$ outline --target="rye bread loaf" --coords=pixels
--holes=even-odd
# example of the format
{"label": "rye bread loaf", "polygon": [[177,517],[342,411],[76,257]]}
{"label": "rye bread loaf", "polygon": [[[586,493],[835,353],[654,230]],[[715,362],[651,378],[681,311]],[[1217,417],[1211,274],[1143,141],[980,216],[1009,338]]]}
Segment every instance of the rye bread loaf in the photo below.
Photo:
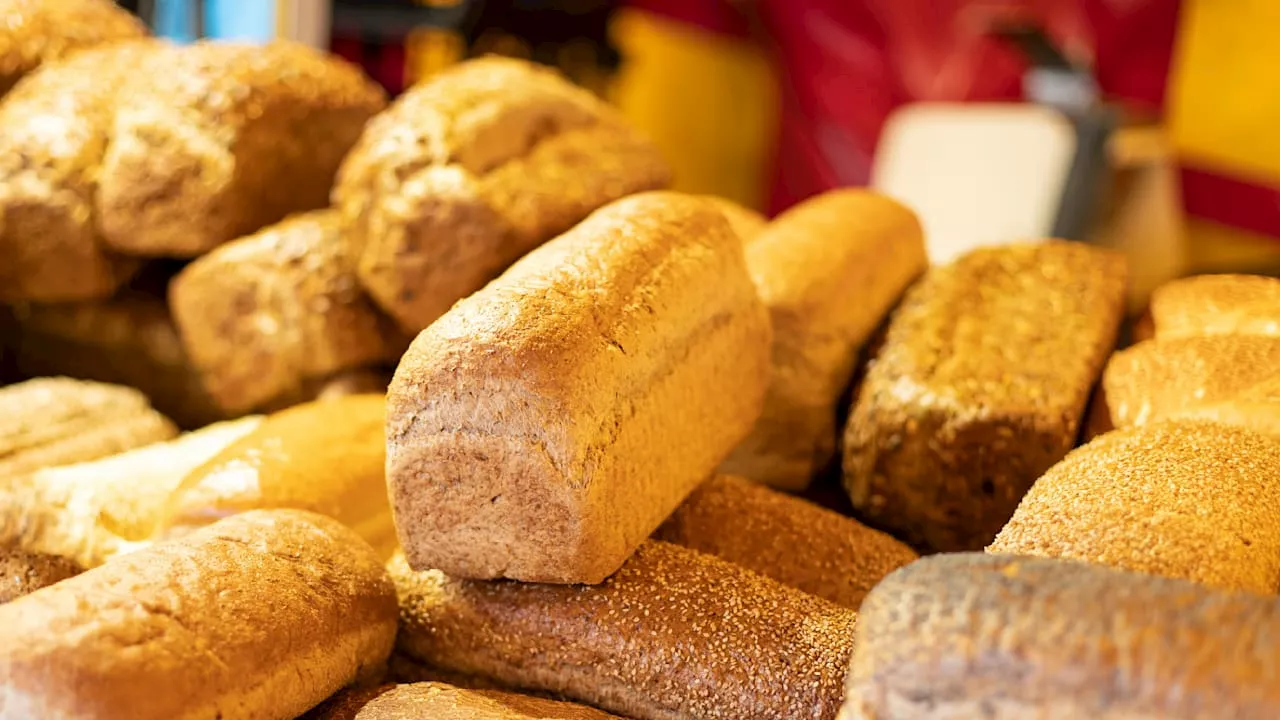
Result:
{"label": "rye bread loaf", "polygon": [[1074,446],[1091,390],[1114,344],[1125,301],[1126,267],[1123,256],[1079,243],[1050,241],[979,249],[944,267],[933,268],[910,290],[891,318],[884,343],[870,366],[853,407],[844,436],[843,480],[858,515],[874,526],[885,528],[922,550],[947,551],[984,548],[1008,519],[1027,488]]}
{"label": "rye bread loaf", "polygon": [[145,23],[110,0],[0,0],[0,96],[4,95],[23,77],[42,65],[64,58],[77,51],[117,41],[145,37],[148,33]]}
{"label": "rye bread loaf", "polygon": [[601,209],[571,231],[535,250],[480,292],[463,301],[419,335],[401,361],[388,392],[387,477],[399,537],[411,567],[440,569],[457,577],[594,584],[613,573],[746,434],[757,417],[768,377],[769,320],[746,271],[741,244],[721,214],[706,200],[673,193],[646,193],[627,198]]}
{"label": "rye bread loaf", "polygon": [[72,560],[58,556],[32,552],[20,549],[15,544],[0,548],[0,604],[4,604],[35,591],[76,575],[84,570]]}
{"label": "rye bread loaf", "polygon": [[345,691],[305,716],[301,720],[611,720],[615,716],[581,705],[502,691],[464,689],[437,682],[396,684]]}
{"label": "rye bread loaf", "polygon": [[1177,280],[1162,286],[1153,293],[1150,308],[1156,336],[1163,339],[1177,337],[1232,334],[1280,336],[1280,279],[1253,275],[1204,275]]}

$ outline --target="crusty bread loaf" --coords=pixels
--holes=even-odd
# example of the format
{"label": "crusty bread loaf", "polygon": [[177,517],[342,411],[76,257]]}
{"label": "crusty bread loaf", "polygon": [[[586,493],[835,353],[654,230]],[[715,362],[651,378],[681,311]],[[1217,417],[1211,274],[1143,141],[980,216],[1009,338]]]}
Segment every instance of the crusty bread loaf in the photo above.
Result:
{"label": "crusty bread loaf", "polygon": [[142,394],[130,388],[58,377],[34,379],[0,389],[0,480],[34,471],[40,468],[92,460],[173,437],[177,431],[171,422],[153,409]]}
{"label": "crusty bread loaf", "polygon": [[249,509],[296,508],[332,516],[357,532],[387,558],[397,547],[384,480],[385,450],[385,401],[383,395],[355,395],[303,404],[272,415],[186,475],[171,496],[161,532],[184,532]]}
{"label": "crusty bread loaf", "polygon": [[912,212],[891,199],[867,190],[828,191],[779,215],[746,250],[747,263],[757,288],[770,313],[773,328],[772,373],[763,411],[753,431],[722,464],[721,471],[789,490],[802,490],[835,456],[837,436],[837,404],[852,378],[860,350],[906,288],[927,266],[922,227]]}
{"label": "crusty bread loaf", "polygon": [[76,51],[116,41],[147,36],[147,28],[138,18],[109,0],[0,0],[0,95],[7,93],[21,78],[43,64],[65,57]]}
{"label": "crusty bread loaf", "polygon": [[1280,336],[1280,279],[1253,275],[1203,275],[1174,281],[1158,288],[1152,296],[1151,311],[1156,337],[1163,339],[1178,337],[1231,334]]}
{"label": "crusty bread loaf", "polygon": [[892,574],[869,594],[862,607],[841,720],[918,720],[1052,718],[1199,720],[1206,718],[1261,720],[1280,717],[1280,604],[1273,597],[1215,591],[1186,582],[1055,560],[959,554],[926,558]]}
{"label": "crusty bread loaf", "polygon": [[833,718],[841,700],[841,681],[850,655],[856,613],[708,555],[653,540],[642,545],[621,570],[600,585],[587,587],[455,580],[437,571],[412,572],[401,557],[389,564],[402,606],[398,649],[420,661],[460,672],[492,676],[516,686],[557,693],[638,720],[695,720],[758,718]]}
{"label": "crusty bread loaf", "polygon": [[392,648],[396,627],[395,592],[377,556],[362,540],[335,520],[300,510],[253,511],[219,522],[184,539],[139,551],[0,607],[0,678],[0,718],[128,718],[132,720],[191,718],[294,718],[345,686],[379,668]]}
{"label": "crusty bread loaf", "polygon": [[706,195],[706,199],[710,200],[723,214],[740,239],[748,246],[755,241],[766,228],[769,221],[760,213],[728,199],[712,195]]}
{"label": "crusty bread loaf", "polygon": [[462,689],[441,683],[423,682],[345,691],[303,718],[303,720],[592,720],[609,720],[615,716],[582,705],[500,691]]}
{"label": "crusty bread loaf", "polygon": [[297,212],[324,207],[339,164],[359,136],[366,121],[386,104],[382,90],[351,64],[297,43],[278,40],[265,45],[207,41],[169,49],[153,60],[165,71],[138,73],[117,93],[114,117],[98,180],[97,220],[107,245],[125,254],[192,257]]}
{"label": "crusty bread loaf", "polygon": [[1170,419],[1203,420],[1246,428],[1280,440],[1280,372],[1268,378],[1233,395],[1228,399],[1215,402],[1206,402],[1167,412],[1164,417]]}
{"label": "crusty bread loaf", "polygon": [[549,69],[521,61],[491,57],[462,63],[409,90],[370,124],[343,165],[332,198],[344,215],[345,236],[355,249],[360,279],[373,296],[407,331],[415,334],[533,248],[570,228],[595,209],[628,194],[666,186],[670,172],[655,148],[625,125],[618,113]]}
{"label": "crusty bread loaf", "polygon": [[596,583],[613,573],[746,434],[757,417],[768,377],[769,320],[746,271],[741,243],[722,216],[707,200],[671,193],[645,193],[609,205],[566,234],[537,249],[480,292],[461,302],[417,338],[400,363],[388,394],[388,480],[400,541],[413,568],[438,568],[458,577]]}
{"label": "crusty bread loaf", "polygon": [[17,598],[78,574],[84,570],[78,564],[69,559],[58,556],[26,551],[12,545],[0,548],[0,605],[9,602]]}
{"label": "crusty bread loaf", "polygon": [[356,280],[354,260],[339,234],[336,212],[324,210],[294,216],[255,234],[224,245],[187,266],[170,285],[170,304],[187,350],[202,374],[208,391],[222,407],[232,412],[255,408],[276,397],[297,393],[306,379],[391,360],[394,349],[403,347],[401,342],[392,340],[394,327],[378,313]]}
{"label": "crusty bread loaf", "polygon": [[1109,433],[1072,452],[1037,481],[988,550],[997,553],[1060,557],[1196,581],[1216,587],[1274,593],[1280,590],[1280,465],[1280,443],[1251,431],[1212,423],[1168,422]]}
{"label": "crusty bread loaf", "polygon": [[844,438],[844,484],[859,515],[873,525],[885,528],[922,550],[947,551],[983,548],[1009,518],[1025,490],[1074,445],[1090,393],[1113,346],[1125,300],[1126,267],[1123,256],[1078,243],[1051,241],[974,250],[951,265],[932,269],[909,292],[891,319],[884,344],[868,371],[852,410]]}
{"label": "crusty bread loaf", "polygon": [[913,550],[891,537],[818,505],[768,488],[739,477],[719,475],[703,483],[655,534],[655,538],[707,553],[835,603],[856,609],[867,592],[888,573],[918,558]]}

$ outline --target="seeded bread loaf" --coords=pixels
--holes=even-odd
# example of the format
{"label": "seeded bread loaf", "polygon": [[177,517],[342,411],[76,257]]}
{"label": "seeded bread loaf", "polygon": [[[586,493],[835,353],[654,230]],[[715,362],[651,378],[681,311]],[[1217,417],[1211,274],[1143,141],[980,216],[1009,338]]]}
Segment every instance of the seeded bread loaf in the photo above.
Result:
{"label": "seeded bread loaf", "polygon": [[1249,335],[1256,334],[1273,336],[1280,335],[1280,279],[1253,275],[1205,275],[1176,280],[1157,289],[1152,296],[1151,311],[1156,337],[1163,339],[1178,337],[1231,334]]}
{"label": "seeded bread loaf", "polygon": [[441,683],[425,682],[411,684],[389,685],[366,689],[353,689],[344,692],[306,716],[302,720],[608,720],[615,716],[581,705],[500,691],[462,689]]}
{"label": "seeded bread loaf", "polygon": [[7,603],[22,596],[78,574],[84,570],[74,561],[58,556],[26,551],[11,545],[6,547],[0,547],[0,604]]}
{"label": "seeded bread loaf", "polygon": [[654,147],[625,125],[618,113],[551,70],[527,62],[493,57],[464,62],[409,90],[370,124],[343,165],[332,199],[344,216],[344,235],[352,245],[361,280],[377,302],[410,333],[418,332],[533,248],[570,228],[597,208],[628,194],[667,186],[670,172]]}
{"label": "seeded bread loaf", "polygon": [[122,40],[145,37],[148,33],[145,24],[110,0],[0,0],[0,95],[4,95],[24,76],[44,64],[61,59],[77,51]]}
{"label": "seeded bread loaf", "polygon": [[387,476],[399,537],[411,567],[437,568],[459,577],[597,583],[616,570],[743,437],[757,417],[767,381],[769,336],[768,318],[746,271],[741,244],[723,217],[707,200],[671,193],[644,193],[609,205],[570,231],[531,253],[480,292],[463,301],[417,337],[399,365],[388,393]]}
{"label": "seeded bread loaf", "polygon": [[1078,243],[1053,241],[979,249],[946,266],[932,269],[907,294],[890,321],[885,342],[870,366],[851,413],[844,437],[843,469],[845,486],[860,517],[923,550],[948,551],[984,548],[1008,519],[1027,488],[1074,445],[1090,393],[1115,342],[1125,301],[1126,265],[1121,255]]}
{"label": "seeded bread loaf", "polygon": [[723,463],[720,470],[788,490],[803,490],[835,457],[837,434],[837,404],[850,383],[861,348],[907,287],[927,266],[922,227],[911,211],[889,198],[864,190],[836,190],[813,198],[781,214],[747,247],[747,263],[759,293],[769,309],[774,333],[770,385],[761,416],[752,432]]}
{"label": "seeded bread loaf", "polygon": [[704,554],[654,540],[643,544],[618,573],[594,587],[454,580],[437,571],[412,572],[400,557],[389,565],[402,604],[398,649],[416,659],[460,672],[492,676],[515,686],[557,693],[636,720],[697,720],[757,718],[834,718],[841,700],[841,681],[850,656],[856,613]]}
{"label": "seeded bread loaf", "polygon": [[892,574],[869,594],[862,607],[841,720],[917,720],[1054,718],[1199,720],[1203,718],[1268,719],[1280,716],[1280,605],[1274,597],[1216,591],[1191,583],[1058,560],[957,554],[928,557]]}

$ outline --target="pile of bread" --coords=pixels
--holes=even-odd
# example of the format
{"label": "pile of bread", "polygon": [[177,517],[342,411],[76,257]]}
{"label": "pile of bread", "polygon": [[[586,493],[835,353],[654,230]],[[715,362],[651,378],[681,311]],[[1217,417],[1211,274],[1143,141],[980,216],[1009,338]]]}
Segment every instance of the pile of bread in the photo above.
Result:
{"label": "pile of bread", "polygon": [[[57,327],[84,368],[110,354],[100,337],[162,341],[222,419],[202,427],[175,421],[138,388],[61,376],[0,387],[0,718],[631,718],[639,720],[894,718],[1272,718],[1280,715],[1280,394],[1280,279],[1228,275],[1178,280],[1156,292],[1145,340],[1118,352],[1128,275],[1124,257],[1080,243],[1022,242],[975,251],[946,266],[928,267],[920,225],[907,207],[865,190],[818,195],[770,222],[723,201],[661,190],[670,178],[658,153],[605,106],[548,71],[511,60],[473,60],[412,89],[388,107],[370,83],[342,62],[291,44],[167,46],[155,40],[99,38],[99,47],[28,63],[0,108],[0,294],[12,306],[20,356],[30,336]],[[0,17],[33,18],[101,5],[93,0],[0,0]],[[352,384],[303,403],[326,379],[384,364],[395,372],[387,391]],[[143,306],[164,330],[143,330],[117,308]],[[0,32],[36,32],[41,24],[9,21]]]}

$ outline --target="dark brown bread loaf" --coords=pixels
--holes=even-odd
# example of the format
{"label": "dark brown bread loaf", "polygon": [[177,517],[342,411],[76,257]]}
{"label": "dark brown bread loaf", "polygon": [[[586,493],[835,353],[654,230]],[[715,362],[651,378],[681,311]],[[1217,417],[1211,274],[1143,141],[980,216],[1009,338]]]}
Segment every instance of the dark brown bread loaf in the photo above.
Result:
{"label": "dark brown bread loaf", "polygon": [[647,541],[617,573],[597,587],[454,580],[437,571],[412,572],[400,557],[389,565],[402,604],[398,648],[414,659],[458,672],[491,676],[511,685],[554,693],[638,720],[740,720],[744,718],[833,719],[841,700],[841,683],[851,650],[856,613],[710,556],[666,543]]}
{"label": "dark brown bread loaf", "polygon": [[1274,597],[1216,591],[1186,582],[1056,560],[963,554],[926,558],[894,573],[869,594],[862,607],[841,720],[949,720],[957,718],[1089,718],[1093,720],[1199,720],[1205,718],[1264,720],[1280,717],[1280,605]]}
{"label": "dark brown bread loaf", "polygon": [[1152,296],[1151,311],[1156,337],[1163,339],[1194,336],[1234,334],[1280,336],[1280,279],[1254,275],[1205,275],[1176,280],[1157,289]]}
{"label": "dark brown bread loaf", "polygon": [[596,583],[613,573],[746,434],[758,416],[768,377],[769,322],[746,270],[741,243],[714,205],[695,197],[662,192],[641,194],[610,204],[570,231],[531,253],[480,292],[462,301],[418,337],[401,361],[388,393],[387,475],[399,537],[412,567],[437,568],[458,577]]}
{"label": "dark brown bread loaf", "polygon": [[437,682],[424,682],[345,691],[306,716],[301,720],[609,720],[615,716],[581,705],[500,691],[463,689]]}
{"label": "dark brown bread loaf", "polygon": [[563,232],[601,206],[631,193],[666,187],[670,172],[655,148],[626,125],[616,111],[548,69],[522,61],[490,57],[463,63],[408,91],[371,123],[344,163],[332,198],[345,217],[344,235],[352,244],[361,280],[377,302],[409,332],[415,334],[533,248]]}
{"label": "dark brown bread loaf", "polygon": [[702,484],[655,534],[655,538],[710,554],[832,602],[856,609],[867,592],[886,574],[918,558],[913,550],[891,537],[816,504],[768,488],[741,478],[721,474]]}
{"label": "dark brown bread loaf", "polygon": [[947,551],[984,548],[1008,519],[1027,488],[1074,445],[1090,393],[1113,346],[1125,301],[1126,267],[1123,256],[1078,243],[1051,241],[976,250],[948,266],[931,269],[908,293],[890,321],[885,342],[870,367],[852,411],[844,437],[844,483],[859,516],[924,550]]}
{"label": "dark brown bread loaf", "polygon": [[148,33],[145,24],[110,0],[0,0],[0,95],[7,93],[21,78],[43,64],[58,60],[83,49],[122,40],[145,37]]}
{"label": "dark brown bread loaf", "polygon": [[0,604],[4,604],[35,591],[76,575],[84,570],[73,560],[57,556],[26,551],[13,546],[0,547]]}

